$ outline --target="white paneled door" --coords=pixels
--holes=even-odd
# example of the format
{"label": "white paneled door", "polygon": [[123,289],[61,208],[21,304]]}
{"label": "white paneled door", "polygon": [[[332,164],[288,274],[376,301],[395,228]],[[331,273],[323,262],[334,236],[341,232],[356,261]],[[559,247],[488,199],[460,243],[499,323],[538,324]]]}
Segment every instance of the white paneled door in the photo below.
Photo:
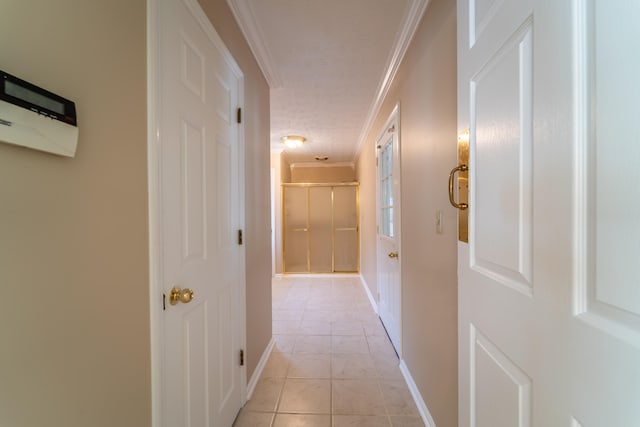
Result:
{"label": "white paneled door", "polygon": [[458,0],[458,60],[459,132],[470,129],[469,200],[469,244],[459,242],[459,379],[460,427],[640,427],[640,173],[640,145],[635,127],[640,116],[638,77],[640,73],[640,2],[625,0]]}
{"label": "white paneled door", "polygon": [[241,101],[242,75],[195,0],[157,0],[158,35],[158,141],[159,225],[160,263],[158,280],[165,298],[162,314],[161,418],[163,427],[230,427],[243,402],[243,383],[244,369],[239,363],[244,337],[244,250],[237,238],[243,222],[243,181],[241,128],[236,119],[236,111]]}
{"label": "white paneled door", "polygon": [[378,301],[378,313],[383,324],[396,351],[400,356],[402,351],[401,298],[400,237],[400,171],[399,110],[397,106],[392,113],[389,120],[377,142],[377,265]]}

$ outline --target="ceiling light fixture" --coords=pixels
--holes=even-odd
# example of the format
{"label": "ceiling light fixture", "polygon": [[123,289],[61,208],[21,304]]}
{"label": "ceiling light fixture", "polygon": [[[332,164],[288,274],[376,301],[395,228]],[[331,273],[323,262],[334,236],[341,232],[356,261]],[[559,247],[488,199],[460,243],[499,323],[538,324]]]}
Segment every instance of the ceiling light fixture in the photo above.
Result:
{"label": "ceiling light fixture", "polygon": [[315,160],[320,161],[324,161],[328,160],[328,156],[317,156],[316,155]]}
{"label": "ceiling light fixture", "polygon": [[281,139],[285,145],[290,148],[296,148],[301,147],[306,140],[307,139],[302,136],[294,135],[288,135],[290,136],[285,136]]}

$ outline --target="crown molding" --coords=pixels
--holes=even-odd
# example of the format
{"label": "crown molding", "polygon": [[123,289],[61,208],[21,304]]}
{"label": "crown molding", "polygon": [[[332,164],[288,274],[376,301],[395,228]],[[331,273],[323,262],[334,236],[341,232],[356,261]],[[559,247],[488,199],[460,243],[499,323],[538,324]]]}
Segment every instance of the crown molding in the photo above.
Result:
{"label": "crown molding", "polygon": [[340,167],[349,167],[355,170],[355,164],[352,162],[338,162],[334,163],[302,162],[292,163],[290,166],[291,169],[298,168],[319,168]]}
{"label": "crown molding", "polygon": [[375,120],[389,91],[404,57],[409,46],[413,38],[430,0],[413,0],[405,16],[397,39],[389,58],[385,73],[382,78],[374,101],[368,113],[367,118],[359,136],[357,145],[353,154],[354,161],[360,152],[365,141],[372,129]]}
{"label": "crown molding", "polygon": [[270,51],[264,41],[265,39],[263,32],[255,16],[249,0],[226,0],[253,54],[271,89],[277,89],[283,86],[282,79],[277,70],[276,63]]}

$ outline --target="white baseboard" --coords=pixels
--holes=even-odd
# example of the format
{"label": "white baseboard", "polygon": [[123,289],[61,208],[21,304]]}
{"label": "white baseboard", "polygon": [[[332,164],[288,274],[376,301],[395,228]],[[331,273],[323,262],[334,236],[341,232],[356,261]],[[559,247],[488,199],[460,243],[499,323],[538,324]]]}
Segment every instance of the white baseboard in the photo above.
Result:
{"label": "white baseboard", "polygon": [[247,394],[246,398],[248,401],[251,397],[254,391],[258,381],[265,367],[271,353],[275,345],[275,339],[272,337],[270,341],[264,351],[249,381],[247,387]]}
{"label": "white baseboard", "polygon": [[283,273],[285,274],[276,275],[276,277],[283,278],[288,278],[286,277],[293,278],[341,278],[360,277],[359,273]]}
{"label": "white baseboard", "polygon": [[400,369],[403,375],[409,389],[415,402],[421,417],[426,427],[436,427],[435,421],[433,419],[416,385],[404,360],[401,360],[400,365]]}
{"label": "white baseboard", "polygon": [[369,287],[366,281],[362,275],[360,275],[361,284],[362,284],[364,288],[372,307],[375,313],[378,314],[378,308],[377,303],[371,292]]}

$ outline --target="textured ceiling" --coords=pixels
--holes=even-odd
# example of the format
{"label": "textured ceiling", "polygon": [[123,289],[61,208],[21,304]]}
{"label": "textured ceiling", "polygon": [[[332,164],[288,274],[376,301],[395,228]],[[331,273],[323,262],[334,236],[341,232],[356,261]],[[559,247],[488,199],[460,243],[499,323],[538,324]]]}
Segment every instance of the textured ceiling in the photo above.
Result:
{"label": "textured ceiling", "polygon": [[370,122],[384,86],[388,84],[390,70],[397,66],[419,19],[426,6],[426,0],[228,0],[271,87],[271,149],[284,149],[281,138],[286,135],[302,135],[308,139],[303,148],[285,149],[290,162],[301,162],[313,161],[314,156],[329,156],[329,162],[351,162]]}

